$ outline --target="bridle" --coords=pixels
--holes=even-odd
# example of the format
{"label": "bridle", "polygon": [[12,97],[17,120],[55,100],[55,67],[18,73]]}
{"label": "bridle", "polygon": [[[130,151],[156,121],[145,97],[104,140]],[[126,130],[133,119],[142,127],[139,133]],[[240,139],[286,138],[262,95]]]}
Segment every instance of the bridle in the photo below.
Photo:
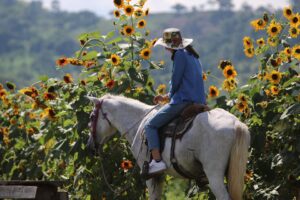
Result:
{"label": "bridle", "polygon": [[101,99],[103,100],[97,102],[90,116],[90,123],[91,133],[94,140],[95,146],[97,145],[96,138],[96,134],[97,124],[99,116],[99,111],[101,111],[102,117],[107,121],[110,126],[112,126],[112,124],[110,120],[108,119],[107,115],[108,114],[104,112],[102,108],[102,105],[104,101],[104,99]]}
{"label": "bridle", "polygon": [[[103,98],[101,101],[97,101],[93,110],[90,116],[90,124],[91,134],[93,138],[96,151],[98,149],[99,145],[96,141],[97,134],[96,130],[97,128],[97,124],[99,116],[99,110],[101,113],[103,118],[107,121],[110,126],[112,126],[112,124],[110,120],[108,119],[107,115],[108,114],[103,111],[102,107],[104,100]],[[158,104],[152,108],[140,119],[135,122],[129,129],[124,132],[124,134],[121,134],[123,138],[131,129],[132,129],[151,112],[155,109],[161,105]]]}

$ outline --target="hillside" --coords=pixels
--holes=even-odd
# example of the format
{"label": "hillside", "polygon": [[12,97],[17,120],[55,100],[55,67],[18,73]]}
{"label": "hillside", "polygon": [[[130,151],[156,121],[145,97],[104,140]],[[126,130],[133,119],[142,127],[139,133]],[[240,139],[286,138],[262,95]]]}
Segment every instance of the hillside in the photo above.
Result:
{"label": "hillside", "polygon": [[[97,16],[90,12],[69,13],[67,12],[56,12],[45,10],[39,2],[26,3],[15,0],[0,1],[0,25],[6,29],[0,29],[0,38],[1,44],[0,51],[1,67],[0,82],[11,81],[17,83],[18,87],[30,84],[37,80],[39,76],[45,74],[51,77],[60,77],[65,71],[55,69],[55,60],[61,56],[73,56],[74,52],[80,48],[78,41],[76,39],[79,34],[84,32],[99,31],[105,34],[112,26],[112,21]],[[254,61],[246,58],[243,52],[242,39],[245,35],[251,35],[255,32],[248,25],[251,19],[255,17],[254,11],[248,9],[236,12],[226,11],[195,11],[182,14],[168,13],[154,14],[149,16],[148,21],[148,28],[151,32],[153,38],[160,36],[163,29],[169,27],[176,27],[181,28],[185,37],[190,37],[194,39],[194,47],[199,51],[202,63],[205,70],[214,71],[217,75],[217,66],[220,59],[229,59],[233,61],[241,77],[246,77],[248,73],[253,73],[257,68]],[[154,50],[154,56],[155,60],[165,60],[168,66],[170,65],[169,56],[161,47]],[[153,74],[158,82],[165,82],[171,67],[168,67]],[[76,72],[76,68],[69,68],[68,71]],[[262,7],[257,13],[263,14],[264,10]]]}

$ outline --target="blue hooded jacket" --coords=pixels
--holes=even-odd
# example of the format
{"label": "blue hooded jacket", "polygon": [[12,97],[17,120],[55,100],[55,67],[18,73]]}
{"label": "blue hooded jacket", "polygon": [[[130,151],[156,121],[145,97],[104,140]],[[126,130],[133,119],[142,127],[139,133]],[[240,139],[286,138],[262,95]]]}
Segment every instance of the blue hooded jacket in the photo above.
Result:
{"label": "blue hooded jacket", "polygon": [[170,104],[179,104],[186,101],[191,102],[197,103],[206,104],[206,100],[204,88],[204,84],[202,76],[202,67],[200,61],[190,53],[184,49],[180,49],[175,52],[173,65],[172,76],[170,83],[170,90],[169,94],[170,100]]}

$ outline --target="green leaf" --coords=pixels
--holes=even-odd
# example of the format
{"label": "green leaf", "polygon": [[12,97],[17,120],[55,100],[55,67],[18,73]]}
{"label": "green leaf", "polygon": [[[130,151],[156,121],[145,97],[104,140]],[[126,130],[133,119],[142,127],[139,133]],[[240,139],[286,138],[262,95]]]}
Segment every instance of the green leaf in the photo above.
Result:
{"label": "green leaf", "polygon": [[118,37],[114,39],[108,42],[107,41],[107,45],[109,45],[115,43],[116,44],[122,41],[123,39],[120,37]]}
{"label": "green leaf", "polygon": [[286,109],[284,112],[280,117],[281,121],[282,120],[290,116],[291,115],[293,115],[300,114],[300,103],[297,103],[293,105]]}
{"label": "green leaf", "polygon": [[295,84],[300,82],[300,77],[294,77],[284,83],[282,86],[282,88],[286,88],[292,84]]}
{"label": "green leaf", "polygon": [[91,51],[89,52],[84,56],[82,58],[84,61],[89,60],[97,59],[98,53],[97,51]]}
{"label": "green leaf", "polygon": [[115,35],[115,31],[113,31],[115,30],[111,31],[106,35],[102,35],[101,37],[106,40],[110,39],[111,38]]}

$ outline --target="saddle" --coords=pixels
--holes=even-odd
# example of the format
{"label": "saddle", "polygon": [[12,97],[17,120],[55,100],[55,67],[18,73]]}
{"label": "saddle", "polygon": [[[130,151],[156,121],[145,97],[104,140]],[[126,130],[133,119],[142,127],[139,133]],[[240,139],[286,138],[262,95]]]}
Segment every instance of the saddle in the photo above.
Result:
{"label": "saddle", "polygon": [[[193,121],[198,114],[204,112],[211,110],[208,106],[200,104],[191,104],[186,107],[179,116],[172,120],[171,122],[159,129],[159,133],[161,146],[161,152],[163,151],[165,143],[165,139],[168,137],[172,137],[171,153],[170,157],[172,165],[177,172],[182,176],[189,179],[194,179],[200,188],[205,186],[209,183],[203,169],[200,177],[196,177],[191,174],[183,169],[177,161],[175,154],[175,141],[182,138],[183,136],[192,126]],[[147,178],[145,179],[152,178],[147,176],[149,167],[147,162],[145,162],[142,171],[142,175]],[[202,166],[200,162],[201,168]]]}
{"label": "saddle", "polygon": [[191,128],[194,118],[200,113],[211,110],[208,106],[201,104],[191,104],[184,109],[180,115],[164,126],[160,129],[159,130],[160,139],[162,148],[161,151],[163,151],[164,143],[164,139],[167,137],[175,137],[175,139],[181,139],[184,134]]}

